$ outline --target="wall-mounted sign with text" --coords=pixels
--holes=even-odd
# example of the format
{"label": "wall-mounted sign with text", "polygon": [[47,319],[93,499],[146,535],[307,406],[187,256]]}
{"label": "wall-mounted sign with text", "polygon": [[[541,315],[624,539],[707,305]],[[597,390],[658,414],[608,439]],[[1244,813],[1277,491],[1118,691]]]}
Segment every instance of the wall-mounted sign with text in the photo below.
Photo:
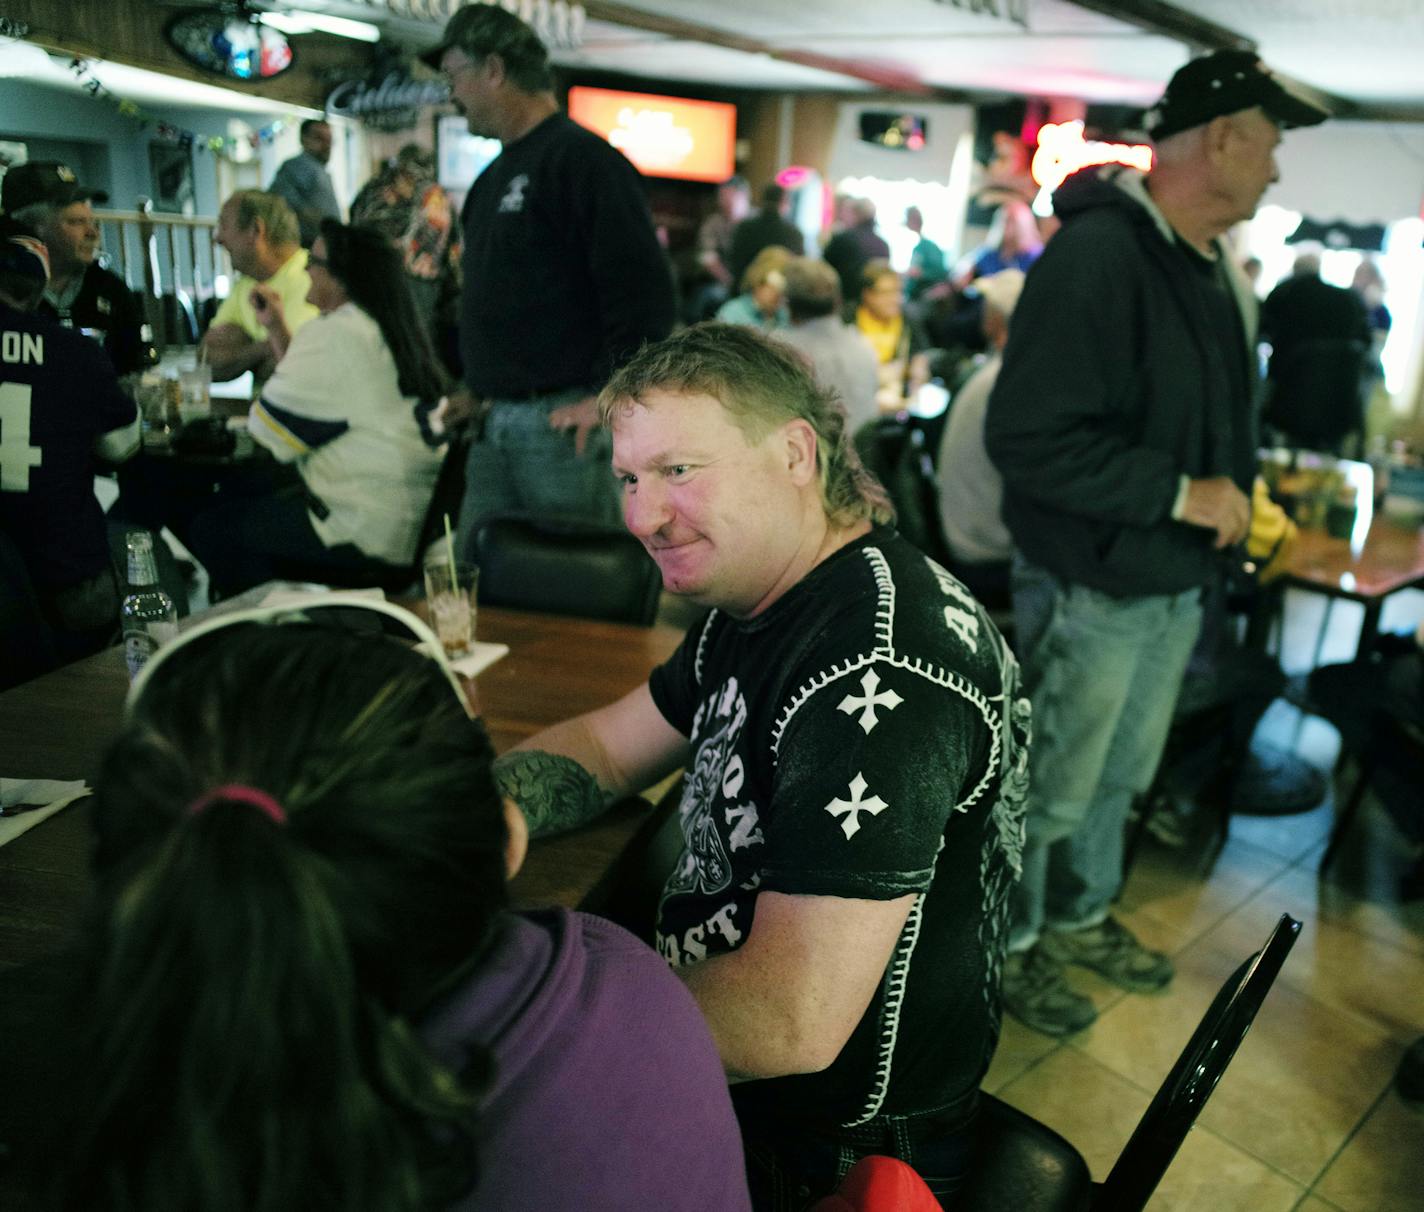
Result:
{"label": "wall-mounted sign with text", "polygon": [[415,80],[404,68],[385,73],[381,78],[350,81],[337,84],[328,95],[326,105],[327,112],[337,116],[359,119],[366,125],[379,130],[402,130],[414,126],[422,108],[440,105],[449,99],[449,85],[439,80]]}
{"label": "wall-mounted sign with text", "polygon": [[569,89],[568,115],[615,146],[646,176],[718,183],[727,179],[734,171],[736,109],[732,104],[577,86]]}

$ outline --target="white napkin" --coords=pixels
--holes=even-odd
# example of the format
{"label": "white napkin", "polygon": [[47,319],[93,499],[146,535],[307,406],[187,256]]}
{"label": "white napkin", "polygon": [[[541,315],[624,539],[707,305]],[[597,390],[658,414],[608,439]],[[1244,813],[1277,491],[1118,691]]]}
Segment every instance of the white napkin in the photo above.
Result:
{"label": "white napkin", "polygon": [[81,780],[65,781],[57,780],[0,778],[0,802],[7,810],[15,805],[41,804],[45,806],[27,810],[15,816],[0,815],[0,846],[12,841],[64,807],[90,793],[91,789]]}
{"label": "white napkin", "polygon": [[507,644],[475,641],[466,655],[451,661],[451,665],[458,672],[471,679],[509,653],[509,648]]}

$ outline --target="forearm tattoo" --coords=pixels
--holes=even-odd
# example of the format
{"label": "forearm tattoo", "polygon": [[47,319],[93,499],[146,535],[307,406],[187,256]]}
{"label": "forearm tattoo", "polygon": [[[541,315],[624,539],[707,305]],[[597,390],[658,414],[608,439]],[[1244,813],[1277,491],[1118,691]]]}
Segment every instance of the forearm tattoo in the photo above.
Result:
{"label": "forearm tattoo", "polygon": [[519,750],[503,755],[494,762],[493,771],[499,791],[518,805],[524,813],[532,836],[545,836],[569,830],[596,818],[607,806],[611,797],[599,787],[593,775],[571,758],[541,751]]}

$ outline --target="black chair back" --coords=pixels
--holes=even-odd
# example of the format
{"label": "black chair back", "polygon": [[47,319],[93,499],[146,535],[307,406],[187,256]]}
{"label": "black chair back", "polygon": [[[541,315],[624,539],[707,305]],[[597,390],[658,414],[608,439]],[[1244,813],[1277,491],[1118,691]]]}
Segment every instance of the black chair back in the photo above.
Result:
{"label": "black chair back", "polygon": [[1242,964],[1222,988],[1159,1089],[1094,1200],[1094,1207],[1115,1212],[1132,1212],[1144,1208],[1244,1038],[1301,930],[1301,923],[1284,913],[1261,950]]}
{"label": "black chair back", "polygon": [[661,585],[661,574],[640,543],[623,529],[496,517],[483,523],[475,535],[475,559],[480,569],[479,599],[483,603],[588,618],[651,625],[656,616]]}
{"label": "black chair back", "polygon": [[[896,513],[895,527],[905,539],[941,564],[948,565],[948,555],[941,536],[938,515],[937,490],[933,489],[933,465],[918,427],[900,419],[886,417],[866,425],[855,435],[855,443],[863,463],[884,486]],[[931,487],[926,489],[926,476]]]}
{"label": "black chair back", "polygon": [[161,331],[164,344],[190,346],[197,344],[200,334],[197,314],[192,301],[187,293],[180,290],[163,294],[159,300],[161,316]]}
{"label": "black chair back", "polygon": [[1283,914],[1262,949],[1242,964],[1223,986],[1165,1079],[1104,1183],[1094,1188],[1085,1162],[1075,1148],[1052,1129],[992,1096],[981,1092],[974,1168],[954,1206],[958,1212],[1078,1212],[1090,1208],[1097,1212],[1138,1212],[1145,1207],[1246,1034],[1300,932],[1301,922]]}

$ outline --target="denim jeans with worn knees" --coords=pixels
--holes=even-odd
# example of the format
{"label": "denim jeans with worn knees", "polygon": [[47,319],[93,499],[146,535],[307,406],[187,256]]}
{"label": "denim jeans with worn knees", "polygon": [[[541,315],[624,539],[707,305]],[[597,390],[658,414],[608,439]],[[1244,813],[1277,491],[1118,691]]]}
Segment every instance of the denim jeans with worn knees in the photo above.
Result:
{"label": "denim jeans with worn knees", "polygon": [[517,517],[621,526],[621,503],[611,466],[611,439],[605,428],[592,430],[582,455],[576,455],[574,431],[556,431],[549,427],[549,416],[555,409],[579,402],[589,393],[580,388],[523,401],[492,401],[480,438],[470,445],[458,525],[463,552],[473,559],[474,534],[481,523],[493,517]]}
{"label": "denim jeans with worn knees", "polygon": [[1186,665],[1201,625],[1201,591],[1119,598],[1063,580],[1020,559],[1015,562],[1013,581],[1015,618],[1034,717],[1023,875],[1015,893],[1010,950],[1030,947],[1045,926],[1064,929],[1086,928],[1102,921],[1121,886],[1123,831],[1132,800],[1149,786],[1164,746]]}

